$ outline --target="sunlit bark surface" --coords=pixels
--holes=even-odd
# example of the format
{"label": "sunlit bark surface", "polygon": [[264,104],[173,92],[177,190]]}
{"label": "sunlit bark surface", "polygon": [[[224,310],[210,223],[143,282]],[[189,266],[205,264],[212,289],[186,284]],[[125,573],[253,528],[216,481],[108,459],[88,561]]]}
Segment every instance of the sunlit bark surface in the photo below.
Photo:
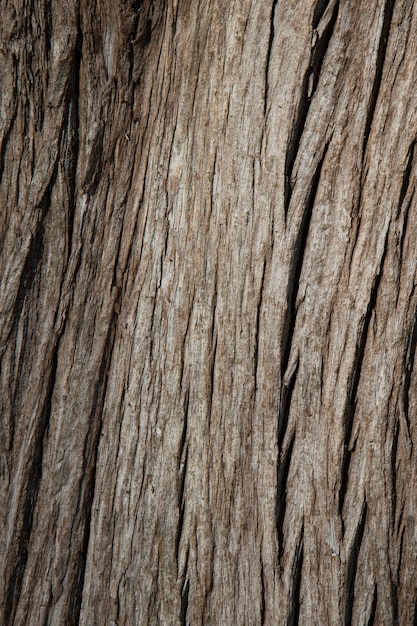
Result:
{"label": "sunlit bark surface", "polygon": [[0,409],[0,569],[1,625],[168,625],[413,624],[417,619],[416,311],[417,225],[415,142],[417,134],[417,11],[410,0],[306,1],[248,0],[64,1],[4,0],[0,19]]}

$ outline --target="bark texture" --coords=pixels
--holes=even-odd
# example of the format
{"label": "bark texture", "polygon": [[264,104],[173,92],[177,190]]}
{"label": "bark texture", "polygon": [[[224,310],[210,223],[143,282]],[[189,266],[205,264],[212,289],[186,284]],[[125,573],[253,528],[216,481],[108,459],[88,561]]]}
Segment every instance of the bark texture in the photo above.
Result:
{"label": "bark texture", "polygon": [[6,0],[2,4],[0,60],[0,307],[1,405],[0,622],[6,625],[43,625],[412,624],[417,622],[417,501],[416,270],[417,9],[410,0],[205,0],[65,0]]}

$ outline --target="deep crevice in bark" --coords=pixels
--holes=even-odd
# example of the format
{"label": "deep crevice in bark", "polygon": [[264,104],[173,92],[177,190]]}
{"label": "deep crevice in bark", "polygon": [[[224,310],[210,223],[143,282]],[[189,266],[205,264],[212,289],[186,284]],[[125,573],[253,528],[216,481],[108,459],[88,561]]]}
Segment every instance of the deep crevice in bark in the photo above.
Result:
{"label": "deep crevice in bark", "polygon": [[360,519],[358,524],[356,530],[352,546],[349,554],[347,566],[347,585],[346,583],[347,593],[346,611],[345,622],[345,626],[350,626],[352,623],[352,618],[354,599],[354,588],[359,554],[364,532],[367,513],[367,504],[365,499],[363,504]]}
{"label": "deep crevice in bark", "polygon": [[276,526],[278,541],[279,560],[281,561],[284,551],[284,537],[283,528],[286,510],[286,494],[287,482],[292,455],[295,438],[295,433],[294,433],[286,453],[280,461],[277,473],[277,493],[275,510]]}
{"label": "deep crevice in bark", "polygon": [[78,31],[75,49],[73,59],[73,70],[71,73],[71,80],[68,92],[68,99],[66,121],[67,119],[68,147],[68,163],[65,157],[65,165],[67,165],[67,178],[69,186],[68,221],[68,229],[67,233],[68,245],[68,259],[70,258],[72,249],[73,229],[76,201],[76,184],[79,153],[79,139],[80,129],[79,110],[80,88],[80,75],[83,38],[81,29],[78,23]]}
{"label": "deep crevice in bark", "polygon": [[[55,183],[57,174],[57,161],[56,161],[49,184],[47,186],[41,202],[37,210],[40,214],[36,227],[35,233],[33,233],[20,277],[20,280],[14,305],[12,318],[13,322],[10,326],[5,342],[5,348],[13,331],[16,330],[18,324],[23,310],[24,304],[30,293],[32,285],[36,278],[38,270],[44,256],[44,222],[51,205],[51,197],[52,189]],[[13,441],[13,434],[12,432],[11,445]]]}
{"label": "deep crevice in bark", "polygon": [[177,565],[179,561],[179,552],[184,520],[185,506],[184,498],[185,486],[185,482],[187,469],[188,457],[188,449],[187,449],[184,462],[184,466],[181,473],[179,478],[178,499],[178,505],[179,513],[175,539],[175,550]]}
{"label": "deep crevice in bark", "polygon": [[[417,345],[417,310],[414,313],[414,322],[411,334],[406,348],[404,364],[403,365],[403,383],[400,392],[401,396],[400,401],[402,405],[404,421],[403,427],[407,430],[404,434],[407,445],[412,448],[413,444],[410,433],[409,399],[410,395],[411,380],[413,372],[415,358]],[[408,452],[411,453],[411,448]]]}
{"label": "deep crevice in bark", "polygon": [[185,584],[181,593],[181,606],[180,621],[182,626],[187,626],[187,615],[189,600],[189,591],[190,585],[188,579]]}
{"label": "deep crevice in bark", "polygon": [[275,29],[274,25],[276,8],[278,0],[273,0],[271,9],[270,24],[270,31],[268,45],[266,60],[265,69],[265,81],[264,104],[264,118],[267,112],[267,108],[269,85],[269,71],[271,59],[272,49],[274,39],[275,35]]}
{"label": "deep crevice in bark", "polygon": [[299,623],[300,603],[300,593],[303,561],[304,541],[304,527],[303,525],[300,535],[300,539],[295,552],[291,578],[292,584],[292,588],[290,592],[290,611],[287,622],[288,626],[295,626]]}
{"label": "deep crevice in bark", "polygon": [[310,58],[310,64],[303,78],[300,97],[296,115],[287,147],[285,160],[284,201],[284,211],[287,217],[291,200],[293,187],[292,177],[294,165],[299,151],[302,137],[304,131],[312,97],[317,87],[325,55],[327,51],[331,37],[333,33],[338,14],[339,4],[340,3],[336,2],[329,20],[325,26],[321,38],[317,34],[317,39],[312,48]]}
{"label": "deep crevice in bark", "polygon": [[377,589],[377,585],[375,584],[372,604],[370,616],[368,622],[368,626],[373,626],[375,622],[376,613],[377,605],[377,600],[378,596]]}
{"label": "deep crevice in bark", "polygon": [[75,508],[70,536],[77,535],[77,526],[83,526],[83,538],[80,545],[78,557],[72,561],[75,572],[68,582],[68,595],[72,600],[69,612],[71,623],[78,623],[80,616],[87,558],[91,526],[92,507],[94,499],[98,451],[102,426],[102,420],[108,375],[115,335],[117,314],[113,313],[109,325],[98,377],[95,387],[92,405],[93,409],[88,421],[90,426],[84,443],[83,458],[83,466],[80,479],[80,487],[78,493],[78,501]]}
{"label": "deep crevice in bark", "polygon": [[288,283],[287,290],[287,307],[284,318],[283,331],[283,338],[281,352],[281,377],[283,378],[288,366],[294,329],[296,318],[296,301],[308,234],[317,191],[320,179],[322,167],[328,150],[329,142],[324,147],[322,155],[312,179],[308,196],[305,202],[304,209],[297,236],[293,248],[290,262]]}
{"label": "deep crevice in bark", "polygon": [[[5,164],[5,158],[9,141],[13,130],[14,124],[17,118],[18,109],[16,105],[15,107],[13,115],[10,120],[7,130],[4,132],[0,146],[0,186],[2,182]],[[16,100],[17,84],[17,79],[16,77],[15,89],[12,97],[14,102]],[[17,67],[16,58],[15,63]],[[16,72],[17,75],[17,69]]]}
{"label": "deep crevice in bark", "polygon": [[278,448],[281,449],[285,434],[287,429],[292,396],[295,386],[299,364],[297,360],[295,368],[287,385],[285,380],[282,385],[281,391],[280,408],[278,418]]}
{"label": "deep crevice in bark", "polygon": [[395,0],[386,0],[384,11],[383,21],[379,43],[376,62],[374,79],[370,98],[368,108],[363,140],[362,153],[364,159],[371,129],[373,119],[377,101],[380,90],[389,34],[391,25],[395,2]]}
{"label": "deep crevice in bark", "polygon": [[266,591],[265,587],[264,570],[263,565],[261,560],[261,569],[260,573],[261,585],[261,626],[265,625],[266,603]]}
{"label": "deep crevice in bark", "polygon": [[[322,17],[324,23],[322,24],[321,35],[317,34],[317,40],[312,49],[309,77],[308,98],[310,101],[316,89],[324,60],[329,44],[331,38],[333,34],[339,11],[339,2],[335,1],[332,7],[332,2],[330,2],[327,8],[330,14],[326,16],[327,10],[324,13]],[[317,27],[321,26],[320,22]]]}
{"label": "deep crevice in bark", "polygon": [[404,199],[406,195],[409,186],[412,167],[413,163],[416,140],[414,140],[410,145],[408,151],[406,159],[406,166],[403,175],[402,179],[402,183],[400,192],[398,205],[397,218],[398,219]]}
{"label": "deep crevice in bark", "polygon": [[315,7],[313,15],[312,24],[313,29],[317,29],[318,26],[324,14],[328,8],[331,4],[333,0],[318,0]]}
{"label": "deep crevice in bark", "polygon": [[339,494],[339,504],[338,506],[339,514],[342,515],[344,502],[347,491],[347,487],[350,463],[352,451],[350,449],[351,437],[356,406],[356,397],[361,373],[369,327],[372,314],[376,306],[377,296],[380,283],[383,273],[383,269],[387,251],[389,228],[388,230],[385,239],[383,252],[378,273],[372,286],[368,305],[359,339],[356,346],[349,383],[343,418],[345,447],[341,470],[341,482]]}
{"label": "deep crevice in bark", "polygon": [[42,471],[44,436],[50,421],[53,389],[55,385],[58,358],[59,344],[58,340],[53,355],[49,380],[48,390],[40,418],[35,430],[35,441],[28,474],[29,479],[26,485],[26,492],[23,499],[22,520],[19,526],[19,533],[14,536],[13,545],[18,546],[18,550],[5,594],[5,624],[13,624],[16,610],[21,593],[21,589],[28,556],[28,549],[33,523],[33,513],[35,509],[42,475]]}
{"label": "deep crevice in bark", "polygon": [[257,383],[258,376],[259,354],[259,343],[260,331],[261,311],[262,307],[264,286],[266,267],[266,259],[264,259],[261,281],[258,298],[256,314],[255,340],[254,355],[254,388],[256,393],[258,386],[258,381]]}
{"label": "deep crevice in bark", "polygon": [[100,179],[103,167],[103,152],[105,127],[101,124],[97,130],[88,157],[88,164],[86,168],[86,172],[82,186],[83,189],[90,197],[95,195]]}
{"label": "deep crevice in bark", "polygon": [[391,505],[391,512],[390,519],[393,532],[395,528],[396,515],[397,499],[397,472],[396,468],[397,460],[398,445],[399,435],[399,430],[400,426],[398,421],[396,421],[393,431],[393,435],[391,455],[391,470],[392,482]]}

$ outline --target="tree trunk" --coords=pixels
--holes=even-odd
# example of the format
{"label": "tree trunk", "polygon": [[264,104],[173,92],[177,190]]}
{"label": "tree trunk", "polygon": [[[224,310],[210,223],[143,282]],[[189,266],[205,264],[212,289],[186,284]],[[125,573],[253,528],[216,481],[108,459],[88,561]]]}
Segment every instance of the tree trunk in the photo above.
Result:
{"label": "tree trunk", "polygon": [[0,207],[1,503],[1,624],[10,625],[105,625],[412,624],[417,622],[417,464],[413,443],[417,437],[416,324],[416,262],[417,12],[409,0],[328,1],[226,0],[69,0],[65,2],[5,0],[1,20]]}

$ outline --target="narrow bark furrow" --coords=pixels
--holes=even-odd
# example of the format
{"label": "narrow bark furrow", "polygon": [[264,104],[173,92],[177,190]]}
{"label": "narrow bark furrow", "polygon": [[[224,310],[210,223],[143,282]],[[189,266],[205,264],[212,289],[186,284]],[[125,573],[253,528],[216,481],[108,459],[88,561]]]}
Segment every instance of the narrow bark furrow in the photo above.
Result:
{"label": "narrow bark furrow", "polygon": [[313,30],[317,29],[317,28],[323,17],[325,12],[327,11],[329,7],[335,3],[335,0],[317,0],[314,11],[312,22],[312,26]]}
{"label": "narrow bark furrow", "polygon": [[[82,457],[83,461],[82,471],[80,477],[79,498],[71,529],[71,535],[74,536],[73,548],[77,558],[69,560],[69,571],[72,566],[74,571],[70,573],[69,591],[70,605],[69,618],[78,624],[81,610],[91,525],[92,509],[96,487],[97,461],[100,439],[102,431],[102,419],[109,373],[115,337],[117,322],[117,315],[114,311],[109,322],[107,336],[103,351],[100,368],[93,396],[92,411],[88,419],[89,428],[85,439]],[[116,309],[116,301],[113,308]]]}
{"label": "narrow bark furrow", "polygon": [[354,603],[354,598],[355,580],[357,571],[358,559],[364,534],[367,512],[367,505],[366,500],[363,503],[360,518],[357,524],[351,546],[349,546],[349,551],[347,561],[346,599],[345,626],[350,626],[352,623],[352,615]]}
{"label": "narrow bark furrow", "polygon": [[265,580],[264,569],[262,561],[261,562],[261,569],[260,573],[261,583],[261,626],[265,625],[266,605],[266,597]]}
{"label": "narrow bark furrow", "polygon": [[362,149],[363,161],[365,158],[366,152],[377,101],[381,86],[383,71],[392,19],[396,0],[385,0],[383,19],[375,67],[375,73],[372,85],[372,89],[369,101],[362,145]]}
{"label": "narrow bark furrow", "polygon": [[351,440],[352,430],[356,406],[357,393],[360,377],[362,373],[362,366],[371,318],[376,306],[378,291],[383,273],[384,263],[387,256],[389,229],[386,234],[383,252],[379,266],[378,272],[374,280],[369,297],[367,309],[361,325],[354,355],[346,399],[343,419],[344,437],[344,451],[341,469],[341,483],[339,492],[338,505],[339,514],[343,515],[343,507],[347,491],[347,484],[348,480],[351,455]]}
{"label": "narrow bark furrow", "polygon": [[181,605],[180,622],[181,626],[186,626],[190,623],[187,619],[187,615],[189,602],[189,597],[190,585],[189,580],[186,580],[183,587],[181,595]]}
{"label": "narrow bark furrow", "polygon": [[307,195],[304,202],[303,212],[295,241],[291,251],[291,259],[289,265],[287,292],[287,306],[284,318],[284,322],[282,335],[281,362],[281,376],[283,380],[288,367],[296,318],[296,302],[303,263],[312,214],[322,169],[330,142],[327,142],[323,147],[322,155],[312,176]]}
{"label": "narrow bark furrow", "polygon": [[278,417],[278,430],[277,428],[279,450],[281,450],[283,442],[287,429],[292,397],[294,390],[298,371],[299,363],[298,358],[294,365],[294,370],[290,372],[286,371],[281,388],[281,393]]}
{"label": "narrow bark furrow", "polygon": [[297,544],[294,548],[294,554],[290,581],[289,600],[289,612],[287,622],[287,626],[295,626],[299,624],[300,604],[300,595],[302,580],[303,554],[304,548],[304,526],[303,524]]}
{"label": "narrow bark furrow", "polygon": [[0,64],[4,97],[0,93],[0,249],[2,327],[6,330],[0,372],[0,431],[3,513],[0,525],[0,553],[4,551],[0,619],[6,626],[60,624],[280,624],[414,623],[416,526],[414,447],[417,399],[415,388],[417,346],[415,252],[415,96],[417,15],[405,0],[279,2],[275,0],[145,1],[39,3],[16,0],[4,7],[0,38]]}
{"label": "narrow bark furrow", "polygon": [[378,596],[377,585],[375,584],[374,588],[372,604],[371,611],[368,622],[367,621],[367,626],[374,626],[375,622],[377,606]]}
{"label": "narrow bark furrow", "polygon": [[408,453],[410,458],[413,448],[413,443],[410,431],[411,427],[410,412],[410,396],[411,384],[415,360],[417,344],[417,310],[415,310],[413,316],[415,321],[410,332],[405,350],[403,362],[403,370],[402,383],[400,391],[399,404],[400,418],[403,417],[403,426],[405,440],[408,448]]}
{"label": "narrow bark furrow", "polygon": [[310,55],[310,64],[303,78],[297,110],[291,131],[291,135],[287,146],[285,159],[284,182],[284,209],[285,215],[287,217],[291,201],[293,186],[292,178],[294,165],[299,152],[302,136],[305,129],[307,118],[309,112],[311,100],[318,84],[319,78],[323,63],[334,29],[338,15],[339,1],[333,1],[329,6],[323,17],[324,24],[322,26],[318,25],[314,31],[314,38]]}
{"label": "narrow bark furrow", "polygon": [[21,592],[23,579],[27,562],[29,541],[33,526],[33,516],[37,500],[42,473],[43,451],[43,444],[45,433],[50,421],[52,396],[56,378],[57,360],[59,345],[59,340],[53,352],[47,393],[44,399],[44,404],[39,416],[35,429],[35,438],[30,450],[27,451],[27,464],[28,468],[21,489],[22,494],[21,499],[23,506],[17,513],[18,517],[14,519],[13,547],[18,547],[14,555],[13,562],[9,564],[6,581],[4,615],[5,624],[13,624],[16,610]]}
{"label": "narrow bark furrow", "polygon": [[[185,499],[184,501],[185,486],[185,482],[187,473],[188,453],[188,448],[185,453],[185,458],[183,462],[183,466],[179,476],[178,501],[178,508],[179,512],[178,517],[178,525],[176,530],[175,547],[176,560],[177,562],[179,575],[181,574],[179,570],[179,561],[180,545],[183,529],[184,523]],[[186,574],[186,571],[182,572],[183,578]]]}
{"label": "narrow bark furrow", "polygon": [[276,498],[275,521],[279,547],[278,550],[279,560],[281,561],[284,551],[284,534],[283,529],[286,510],[286,503],[287,483],[292,456],[293,448],[295,440],[295,434],[294,432],[285,454],[280,454],[280,459],[277,468],[277,493]]}
{"label": "narrow bark furrow", "polygon": [[[403,175],[402,180],[401,188],[398,203],[397,216],[397,220],[400,214],[403,203],[410,185],[410,179],[413,165],[415,148],[417,140],[413,140],[409,147],[407,154],[405,167]],[[406,215],[405,222],[403,230],[403,236],[406,229],[406,221],[408,217],[408,209]]]}
{"label": "narrow bark furrow", "polygon": [[265,276],[266,268],[266,258],[263,263],[262,275],[261,277],[259,293],[257,304],[256,319],[255,340],[254,359],[254,384],[255,394],[258,387],[257,375],[259,364],[258,356],[259,350],[260,331],[261,315],[262,306],[264,289]]}
{"label": "narrow bark furrow", "polygon": [[264,104],[264,118],[267,114],[268,102],[269,78],[270,67],[272,52],[272,48],[274,40],[275,34],[275,29],[274,25],[276,9],[278,0],[273,0],[271,9],[270,22],[270,28],[268,46],[266,58],[265,71],[265,81]]}

